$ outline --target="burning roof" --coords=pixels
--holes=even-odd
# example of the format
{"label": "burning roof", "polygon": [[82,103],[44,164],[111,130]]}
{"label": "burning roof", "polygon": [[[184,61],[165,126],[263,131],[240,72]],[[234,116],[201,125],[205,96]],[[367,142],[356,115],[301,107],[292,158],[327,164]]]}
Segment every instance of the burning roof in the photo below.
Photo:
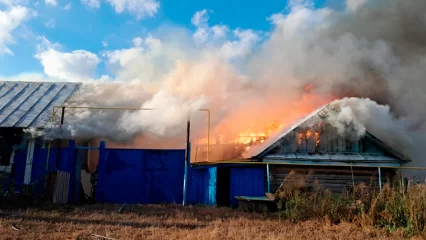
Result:
{"label": "burning roof", "polygon": [[315,110],[305,117],[288,126],[288,127],[283,129],[279,132],[277,132],[272,135],[262,144],[249,149],[248,151],[243,154],[243,158],[251,158],[256,156],[260,154],[266,150],[270,146],[274,143],[288,134],[296,128],[311,119],[318,114],[328,106],[329,105],[324,105],[319,108]]}
{"label": "burning roof", "polygon": [[[247,134],[253,138],[240,138],[242,141],[236,141],[231,144],[227,144],[225,148],[228,154],[222,154],[228,158],[221,158],[224,160],[231,160],[229,156],[236,158],[239,153],[240,159],[255,159],[259,160],[264,159],[269,160],[273,159],[290,160],[302,160],[343,161],[355,161],[374,162],[396,164],[409,161],[407,157],[396,151],[364,129],[362,135],[354,122],[345,121],[344,128],[347,128],[342,130],[336,121],[338,114],[346,110],[334,102],[323,106],[315,110],[308,115],[285,128],[280,125],[275,133],[270,135],[266,134],[257,135],[255,134]],[[210,149],[213,154],[215,146]],[[257,140],[257,144],[252,143]]]}
{"label": "burning roof", "polygon": [[[365,130],[362,136],[353,135],[354,131],[347,131],[351,134],[339,134],[338,130],[334,125],[332,116],[343,109],[336,109],[336,105],[328,104],[314,111],[310,114],[296,123],[271,137],[263,144],[255,147],[243,154],[243,158],[255,158],[259,159],[266,158],[272,159],[278,157],[282,160],[298,159],[299,160],[316,160],[321,159],[324,161],[341,161],[345,162],[350,161],[358,161],[394,164],[401,162],[405,162],[411,161],[405,156],[374,136],[369,132]],[[354,127],[347,121],[345,127],[349,129]]]}

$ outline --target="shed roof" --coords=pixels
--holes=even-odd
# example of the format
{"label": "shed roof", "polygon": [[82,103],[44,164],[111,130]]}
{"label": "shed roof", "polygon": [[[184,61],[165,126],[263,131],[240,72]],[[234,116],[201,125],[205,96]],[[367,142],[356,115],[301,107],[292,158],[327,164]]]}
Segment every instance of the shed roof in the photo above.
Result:
{"label": "shed roof", "polygon": [[74,94],[81,84],[82,83],[56,82],[32,82],[10,81],[0,81],[0,127],[7,127],[26,128],[30,127],[39,128],[44,127],[50,118],[53,106],[62,105]]}

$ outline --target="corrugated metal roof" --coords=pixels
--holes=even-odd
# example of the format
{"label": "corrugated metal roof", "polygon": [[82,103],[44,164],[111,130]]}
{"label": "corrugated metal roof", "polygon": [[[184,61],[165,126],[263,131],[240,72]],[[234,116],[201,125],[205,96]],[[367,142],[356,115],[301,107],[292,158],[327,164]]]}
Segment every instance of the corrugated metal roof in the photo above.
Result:
{"label": "corrugated metal roof", "polygon": [[0,127],[15,127],[19,128],[38,127],[36,128],[42,127],[49,121],[53,105],[54,106],[63,105],[65,101],[69,99],[74,94],[81,84],[82,83],[54,82],[22,82],[0,81]]}

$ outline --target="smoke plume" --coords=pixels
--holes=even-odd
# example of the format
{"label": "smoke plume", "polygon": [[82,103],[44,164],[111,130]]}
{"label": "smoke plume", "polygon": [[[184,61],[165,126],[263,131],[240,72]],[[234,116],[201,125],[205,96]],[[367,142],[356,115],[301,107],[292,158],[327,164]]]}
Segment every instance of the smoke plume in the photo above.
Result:
{"label": "smoke plume", "polygon": [[[69,104],[76,106],[89,106],[143,108],[155,108],[144,111],[67,109],[63,131],[70,136],[89,139],[96,136],[123,143],[149,142],[145,136],[153,136],[179,139],[178,144],[184,145],[186,119],[191,116],[193,141],[206,137],[207,115],[198,109],[207,108],[211,110],[212,142],[219,134],[229,138],[221,141],[229,141],[241,132],[251,128],[255,131],[276,120],[286,126],[315,109],[334,100],[345,98],[332,103],[339,106],[340,112],[330,120],[340,133],[347,133],[347,123],[353,124],[353,134],[361,136],[367,129],[379,138],[408,155],[417,166],[423,164],[421,157],[425,138],[421,136],[426,130],[426,111],[422,111],[426,103],[426,0],[351,1],[347,0],[347,9],[339,11],[328,8],[314,9],[309,1],[290,1],[287,14],[277,13],[268,18],[274,28],[271,32],[262,36],[262,42],[240,40],[230,41],[217,37],[200,45],[193,43],[189,30],[174,26],[163,26],[146,39],[140,41],[131,48],[104,53],[114,77],[113,81],[85,83]],[[237,53],[244,52],[244,54],[223,54],[224,45],[237,47]],[[58,137],[58,130],[54,128],[46,130],[46,137]],[[255,33],[239,30],[239,37],[249,36],[252,40]]]}

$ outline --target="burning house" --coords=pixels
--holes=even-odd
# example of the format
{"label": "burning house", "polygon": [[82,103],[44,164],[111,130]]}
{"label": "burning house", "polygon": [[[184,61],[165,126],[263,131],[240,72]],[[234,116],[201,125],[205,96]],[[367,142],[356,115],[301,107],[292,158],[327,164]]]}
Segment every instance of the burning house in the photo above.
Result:
{"label": "burning house", "polygon": [[[345,127],[346,133],[342,133],[333,125],[332,117],[338,110],[329,104],[314,111],[310,115],[287,128],[283,129],[256,145],[247,145],[240,147],[247,149],[241,155],[235,152],[231,161],[219,161],[214,163],[202,162],[193,164],[194,168],[206,169],[215,168],[217,188],[210,195],[215,195],[218,205],[236,205],[236,196],[246,196],[265,197],[265,192],[275,192],[280,186],[288,175],[292,172],[309,176],[307,184],[311,187],[315,184],[323,189],[328,189],[335,193],[343,193],[362,183],[371,188],[379,189],[386,183],[390,182],[394,176],[397,168],[410,161],[409,159],[370,133],[368,129],[359,137],[350,130],[354,127],[348,123]],[[211,175],[211,171],[206,173]],[[230,148],[234,148],[233,144]]]}

